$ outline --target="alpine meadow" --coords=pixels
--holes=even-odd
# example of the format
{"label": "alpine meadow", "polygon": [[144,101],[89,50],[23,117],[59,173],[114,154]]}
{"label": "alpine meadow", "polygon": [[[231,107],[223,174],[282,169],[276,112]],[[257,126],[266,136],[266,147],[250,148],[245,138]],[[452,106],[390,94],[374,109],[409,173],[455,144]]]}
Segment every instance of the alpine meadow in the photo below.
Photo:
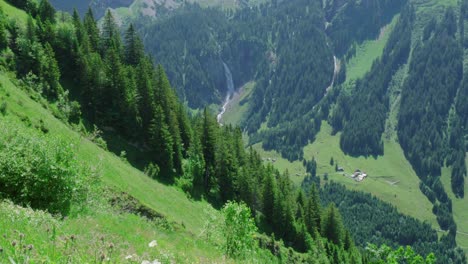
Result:
{"label": "alpine meadow", "polygon": [[466,264],[468,251],[467,188],[468,146],[468,0],[95,0],[79,1],[57,0],[0,0],[0,263],[190,263],[451,264]]}

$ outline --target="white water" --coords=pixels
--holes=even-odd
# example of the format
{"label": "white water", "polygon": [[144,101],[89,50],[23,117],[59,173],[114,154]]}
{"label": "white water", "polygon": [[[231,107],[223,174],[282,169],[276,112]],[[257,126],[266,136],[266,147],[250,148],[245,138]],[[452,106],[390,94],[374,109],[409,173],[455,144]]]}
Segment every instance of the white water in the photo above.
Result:
{"label": "white water", "polygon": [[235,91],[234,86],[232,75],[232,74],[229,68],[226,63],[223,62],[223,64],[226,80],[227,90],[227,94],[224,102],[222,108],[221,112],[217,115],[217,119],[218,123],[221,123],[222,117],[226,111],[226,109],[228,105],[232,99],[232,97]]}
{"label": "white water", "polygon": [[334,71],[332,79],[330,85],[327,87],[326,92],[327,93],[332,88],[333,88],[335,81],[339,73],[340,69],[339,61],[336,56],[333,56],[334,60]]}

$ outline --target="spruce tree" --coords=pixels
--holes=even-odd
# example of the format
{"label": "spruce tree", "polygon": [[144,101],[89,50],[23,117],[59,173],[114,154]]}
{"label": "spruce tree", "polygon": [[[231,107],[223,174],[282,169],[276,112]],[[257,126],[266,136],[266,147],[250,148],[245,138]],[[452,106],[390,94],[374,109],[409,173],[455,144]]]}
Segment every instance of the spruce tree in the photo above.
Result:
{"label": "spruce tree", "polygon": [[106,54],[106,51],[110,49],[114,49],[120,54],[122,46],[121,42],[121,38],[118,26],[110,10],[107,11],[103,20],[101,36],[100,50],[102,55]]}
{"label": "spruce tree", "polygon": [[151,123],[149,128],[150,138],[150,146],[153,152],[155,162],[159,166],[160,170],[161,178],[165,180],[172,180],[173,173],[173,139],[170,132],[168,126],[164,120],[164,114],[161,106],[156,106],[154,112],[154,118]]}
{"label": "spruce tree", "polygon": [[211,189],[212,185],[212,178],[216,164],[215,154],[216,150],[217,140],[216,130],[217,126],[215,118],[208,112],[207,108],[204,108],[203,114],[201,122],[201,126],[200,137],[203,151],[203,155],[205,162],[205,172],[203,184],[206,193]]}
{"label": "spruce tree", "polygon": [[91,8],[89,8],[86,14],[85,13],[83,24],[89,39],[89,43],[92,50],[93,51],[98,51],[99,49],[100,36],[99,35],[99,30]]}
{"label": "spruce tree", "polygon": [[322,223],[321,232],[322,230],[322,235],[330,241],[339,246],[343,245],[344,229],[341,216],[333,202],[332,204],[330,204],[325,213]]}
{"label": "spruce tree", "polygon": [[141,40],[137,34],[132,23],[126,31],[124,36],[125,46],[124,52],[125,58],[125,62],[128,64],[133,65],[137,65],[144,57],[144,51],[143,44]]}
{"label": "spruce tree", "polygon": [[54,7],[52,6],[48,0],[42,0],[39,5],[38,12],[38,14],[40,18],[43,22],[55,23],[55,15],[56,11]]}
{"label": "spruce tree", "polygon": [[315,185],[316,184],[312,184],[309,195],[309,198],[306,205],[305,210],[305,222],[308,232],[313,236],[315,236],[316,232],[320,232],[321,222],[321,211],[319,197],[317,189]]}

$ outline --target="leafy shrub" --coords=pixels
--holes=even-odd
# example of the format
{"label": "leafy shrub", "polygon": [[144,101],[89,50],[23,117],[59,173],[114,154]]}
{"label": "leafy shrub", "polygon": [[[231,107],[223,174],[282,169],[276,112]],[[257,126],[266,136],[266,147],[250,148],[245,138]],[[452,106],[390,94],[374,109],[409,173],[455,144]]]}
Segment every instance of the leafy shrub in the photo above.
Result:
{"label": "leafy shrub", "polygon": [[252,217],[249,207],[242,203],[229,202],[223,207],[222,211],[225,218],[223,232],[226,241],[225,248],[225,252],[229,257],[238,258],[244,258],[255,249],[256,245],[255,235],[257,228]]}
{"label": "leafy shrub", "polygon": [[88,183],[88,172],[75,161],[71,145],[63,141],[42,136],[34,131],[30,131],[21,126],[14,125],[2,120],[0,127],[0,198],[9,199],[18,204],[65,215],[69,213],[72,201],[82,201],[86,195],[86,187]]}

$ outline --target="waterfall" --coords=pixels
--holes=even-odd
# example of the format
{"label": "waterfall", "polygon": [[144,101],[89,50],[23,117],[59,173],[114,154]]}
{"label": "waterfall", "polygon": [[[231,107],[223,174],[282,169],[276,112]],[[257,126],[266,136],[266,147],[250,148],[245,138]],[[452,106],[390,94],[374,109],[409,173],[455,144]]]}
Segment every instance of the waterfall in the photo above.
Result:
{"label": "waterfall", "polygon": [[334,70],[331,82],[330,84],[326,89],[325,96],[329,91],[329,90],[333,88],[335,81],[338,76],[340,69],[340,62],[336,56],[333,56],[334,62]]}
{"label": "waterfall", "polygon": [[227,64],[223,61],[223,66],[226,79],[226,82],[227,92],[225,100],[223,104],[221,112],[217,115],[217,119],[218,123],[221,123],[222,117],[225,112],[227,107],[230,102],[235,91],[233,79],[232,74]]}

